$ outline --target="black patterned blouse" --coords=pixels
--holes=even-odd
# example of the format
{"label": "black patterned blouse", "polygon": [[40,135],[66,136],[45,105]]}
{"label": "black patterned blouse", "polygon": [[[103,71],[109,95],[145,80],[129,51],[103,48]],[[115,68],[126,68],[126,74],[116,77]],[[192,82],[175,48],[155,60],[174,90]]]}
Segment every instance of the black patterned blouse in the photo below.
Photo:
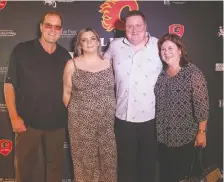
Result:
{"label": "black patterned blouse", "polygon": [[179,147],[185,144],[187,144],[194,140],[197,133],[198,127],[198,123],[201,121],[207,121],[209,113],[209,105],[208,92],[207,88],[206,81],[201,71],[194,65],[194,64],[190,63],[186,66],[181,68],[181,70],[175,76],[171,77],[163,70],[159,76],[155,87],[156,103],[156,118],[157,138],[158,142],[162,143],[169,147]]}

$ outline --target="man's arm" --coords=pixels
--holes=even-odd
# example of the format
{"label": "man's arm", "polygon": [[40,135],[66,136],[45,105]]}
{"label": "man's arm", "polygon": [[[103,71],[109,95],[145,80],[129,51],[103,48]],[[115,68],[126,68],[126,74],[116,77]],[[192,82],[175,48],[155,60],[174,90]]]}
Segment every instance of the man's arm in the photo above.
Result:
{"label": "man's arm", "polygon": [[74,67],[74,62],[71,58],[66,64],[64,71],[63,78],[63,102],[66,107],[68,106],[70,99],[72,91],[72,76],[74,72],[75,68]]}
{"label": "man's arm", "polygon": [[18,58],[17,54],[18,50],[18,46],[16,46],[12,53],[10,57],[10,61],[8,66],[8,70],[5,81],[4,86],[4,91],[5,101],[8,109],[9,115],[11,121],[12,127],[14,132],[22,132],[26,131],[26,127],[25,127],[23,119],[19,116],[16,107],[16,87],[18,87],[18,80],[17,82],[18,76],[18,71],[17,64]]}
{"label": "man's arm", "polygon": [[24,122],[20,116],[18,114],[16,109],[15,98],[15,91],[12,84],[10,83],[5,83],[4,85],[4,89],[5,101],[8,109],[9,115],[11,121],[12,127],[14,132],[22,132],[26,131],[26,126],[25,128]]}

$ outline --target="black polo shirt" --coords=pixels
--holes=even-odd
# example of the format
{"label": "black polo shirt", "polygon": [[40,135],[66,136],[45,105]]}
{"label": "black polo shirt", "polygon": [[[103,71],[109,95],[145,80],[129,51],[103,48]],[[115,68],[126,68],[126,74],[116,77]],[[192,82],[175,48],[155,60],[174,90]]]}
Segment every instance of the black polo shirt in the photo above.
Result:
{"label": "black polo shirt", "polygon": [[62,128],[66,126],[67,118],[67,111],[64,105],[62,100],[63,96],[63,71],[67,60],[71,59],[70,55],[67,50],[58,44],[54,53],[50,54],[45,51],[39,41],[39,39],[35,39],[30,41],[19,43],[14,49],[11,55],[9,64],[8,71],[6,78],[5,83],[11,83],[15,90],[17,111],[20,117],[24,120],[25,124],[30,126],[36,129],[47,130]]}

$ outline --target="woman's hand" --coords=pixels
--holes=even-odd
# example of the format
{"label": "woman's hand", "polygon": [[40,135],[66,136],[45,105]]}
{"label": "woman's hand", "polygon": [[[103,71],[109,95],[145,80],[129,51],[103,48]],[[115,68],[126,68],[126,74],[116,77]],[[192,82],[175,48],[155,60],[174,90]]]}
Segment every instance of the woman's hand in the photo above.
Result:
{"label": "woman's hand", "polygon": [[199,146],[197,147],[201,146],[203,149],[206,145],[206,134],[207,133],[203,132],[204,133],[198,132],[196,136],[195,142],[195,146]]}

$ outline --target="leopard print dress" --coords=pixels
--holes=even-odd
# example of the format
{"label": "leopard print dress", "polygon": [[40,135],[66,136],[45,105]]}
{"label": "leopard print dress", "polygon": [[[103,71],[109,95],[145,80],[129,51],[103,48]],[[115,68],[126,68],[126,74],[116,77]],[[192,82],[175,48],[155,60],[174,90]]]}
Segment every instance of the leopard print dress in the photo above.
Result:
{"label": "leopard print dress", "polygon": [[116,146],[114,132],[115,103],[114,80],[112,65],[108,68],[98,72],[91,72],[83,70],[77,68],[74,61],[75,71],[72,77],[72,93],[68,108],[68,127],[70,140],[72,160],[73,160],[75,182],[117,182],[116,165],[117,167],[116,160]]}

